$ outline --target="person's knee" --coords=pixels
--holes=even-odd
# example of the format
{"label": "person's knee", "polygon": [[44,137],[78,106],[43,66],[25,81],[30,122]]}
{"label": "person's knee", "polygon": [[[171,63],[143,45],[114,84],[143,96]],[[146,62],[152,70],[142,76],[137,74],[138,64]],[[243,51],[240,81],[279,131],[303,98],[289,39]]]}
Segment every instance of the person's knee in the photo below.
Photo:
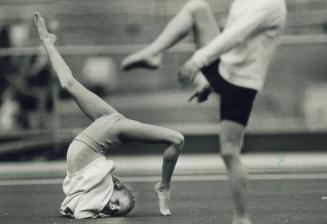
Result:
{"label": "person's knee", "polygon": [[232,180],[237,181],[244,187],[246,188],[248,184],[248,180],[249,180],[248,174],[245,168],[242,164],[241,162],[240,153],[237,152],[233,150],[227,151],[222,150],[221,155],[222,158],[226,166],[227,170],[228,173]]}
{"label": "person's knee", "polygon": [[184,136],[178,132],[174,131],[172,131],[168,138],[168,143],[170,147],[165,151],[165,155],[166,159],[174,160],[178,158],[181,152],[184,145]]}
{"label": "person's knee", "polygon": [[210,7],[206,1],[202,0],[192,0],[190,1],[186,4],[187,9],[193,14],[196,13],[206,12],[210,11]]}
{"label": "person's knee", "polygon": [[221,144],[221,151],[220,153],[223,160],[227,167],[227,168],[231,168],[239,163],[240,163],[240,151],[241,149],[240,142],[236,141],[222,141]]}
{"label": "person's knee", "polygon": [[222,127],[220,135],[220,139],[221,155],[227,165],[235,162],[239,162],[239,158],[241,150],[244,130],[244,128],[240,126],[230,122],[226,122],[222,124]]}
{"label": "person's knee", "polygon": [[170,137],[170,143],[174,145],[175,147],[176,148],[180,150],[183,148],[185,139],[184,140],[184,136],[181,133],[177,132],[174,131],[174,133],[173,131]]}
{"label": "person's knee", "polygon": [[241,162],[240,161],[240,157],[238,152],[236,152],[236,149],[230,150],[226,149],[222,149],[220,155],[221,153],[221,156],[224,162],[228,168],[230,168],[237,163]]}

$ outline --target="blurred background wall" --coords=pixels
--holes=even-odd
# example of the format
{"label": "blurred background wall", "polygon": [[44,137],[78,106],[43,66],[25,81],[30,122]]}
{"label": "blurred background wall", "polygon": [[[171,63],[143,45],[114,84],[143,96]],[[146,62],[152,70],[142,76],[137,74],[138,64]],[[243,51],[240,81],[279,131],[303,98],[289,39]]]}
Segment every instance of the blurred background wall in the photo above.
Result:
{"label": "blurred background wall", "polygon": [[[181,87],[176,81],[176,70],[192,53],[191,36],[187,37],[184,42],[166,54],[162,68],[156,71],[139,70],[128,73],[124,73],[119,70],[120,61],[128,54],[143,47],[155,38],[169,20],[182,6],[186,0],[64,0],[0,0],[0,24],[4,27],[8,26],[15,27],[24,24],[29,30],[25,41],[16,40],[12,47],[38,46],[38,42],[32,20],[33,11],[39,11],[50,21],[54,24],[56,33],[59,37],[58,43],[74,73],[85,85],[105,97],[116,107],[128,116],[146,122],[161,124],[180,124],[184,125],[197,124],[216,124],[218,107],[215,97],[211,97],[210,102],[202,105],[186,102],[192,87]],[[288,9],[288,22],[283,40],[270,69],[267,82],[264,90],[258,97],[250,124],[250,129],[257,130],[300,130],[325,129],[327,125],[327,106],[323,99],[327,84],[327,65],[326,61],[327,51],[327,0],[286,0]],[[65,94],[61,93],[57,104],[56,121],[60,122],[60,127],[82,127],[87,121]],[[208,0],[217,19],[219,26],[223,28],[231,0]],[[56,94],[57,88],[53,87],[52,94]],[[22,61],[26,55],[17,57]],[[22,34],[24,30],[16,28]]]}
{"label": "blurred background wall", "polygon": [[[54,17],[60,21],[62,34],[61,37],[62,42],[66,44],[138,44],[146,43],[153,39],[156,35],[173,15],[178,11],[187,0],[138,0],[134,1],[128,0],[96,0],[92,1],[80,0],[2,0],[0,12],[1,24],[15,23],[21,21],[31,22],[31,15],[35,10],[39,10],[45,14],[50,18]],[[286,0],[288,9],[288,24],[285,34],[322,34],[326,32],[326,1],[322,0]],[[208,0],[220,25],[224,27],[224,21],[228,13],[229,7],[232,1],[228,0]]]}

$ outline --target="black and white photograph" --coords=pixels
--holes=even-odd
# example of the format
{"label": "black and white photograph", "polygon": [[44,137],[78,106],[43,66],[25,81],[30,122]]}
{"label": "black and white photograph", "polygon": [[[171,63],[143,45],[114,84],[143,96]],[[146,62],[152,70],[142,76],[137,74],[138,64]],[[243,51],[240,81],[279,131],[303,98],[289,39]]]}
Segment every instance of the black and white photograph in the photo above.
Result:
{"label": "black and white photograph", "polygon": [[327,0],[0,0],[0,224],[59,224],[74,223],[107,224],[327,224]]}

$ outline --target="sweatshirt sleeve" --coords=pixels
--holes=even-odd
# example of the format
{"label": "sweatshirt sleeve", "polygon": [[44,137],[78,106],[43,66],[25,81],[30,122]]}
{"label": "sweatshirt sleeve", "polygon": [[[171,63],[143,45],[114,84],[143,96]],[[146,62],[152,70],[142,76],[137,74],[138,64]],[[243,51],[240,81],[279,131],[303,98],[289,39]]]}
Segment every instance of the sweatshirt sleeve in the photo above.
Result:
{"label": "sweatshirt sleeve", "polygon": [[251,35],[259,30],[267,28],[272,22],[278,12],[278,8],[274,2],[275,1],[267,1],[257,1],[251,8],[244,10],[244,14],[240,15],[238,19],[230,26],[227,28],[220,34],[214,40],[204,47],[195,52],[192,58],[201,68],[210,64],[224,53],[230,50],[245,40]]}

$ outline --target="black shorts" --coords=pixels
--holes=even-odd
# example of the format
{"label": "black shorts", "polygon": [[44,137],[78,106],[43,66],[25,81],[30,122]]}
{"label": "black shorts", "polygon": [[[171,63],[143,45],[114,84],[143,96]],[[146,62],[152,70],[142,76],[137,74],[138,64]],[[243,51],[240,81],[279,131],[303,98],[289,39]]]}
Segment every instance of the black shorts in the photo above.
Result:
{"label": "black shorts", "polygon": [[220,95],[220,119],[233,121],[239,123],[244,126],[246,126],[248,122],[252,108],[253,104],[257,91],[253,89],[237,86],[232,84],[228,82],[220,75],[218,71],[218,66],[221,60],[217,60],[210,65],[205,67],[201,70],[204,75],[210,84],[214,91]]}

